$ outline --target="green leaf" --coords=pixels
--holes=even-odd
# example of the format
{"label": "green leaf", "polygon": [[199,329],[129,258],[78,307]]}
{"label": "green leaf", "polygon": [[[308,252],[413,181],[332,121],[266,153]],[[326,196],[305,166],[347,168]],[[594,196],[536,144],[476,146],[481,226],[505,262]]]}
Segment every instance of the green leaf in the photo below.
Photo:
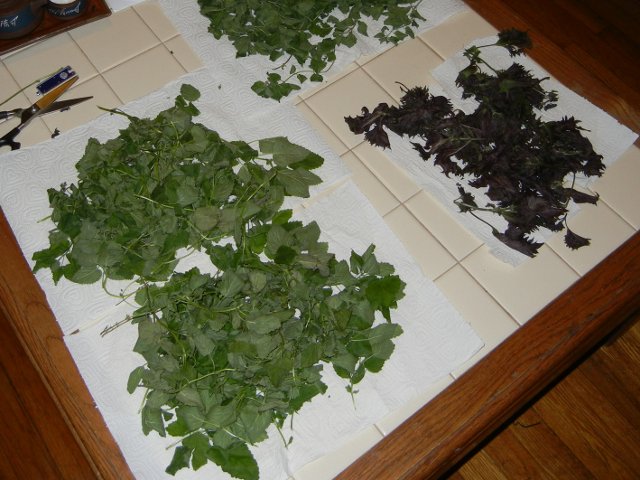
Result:
{"label": "green leaf", "polygon": [[158,432],[161,436],[165,437],[165,432],[164,423],[161,410],[160,408],[153,408],[146,405],[142,409],[141,413],[143,433],[147,435],[152,431]]}
{"label": "green leaf", "polygon": [[234,477],[243,480],[259,480],[259,474],[258,466],[253,456],[245,444],[235,444],[225,449],[214,446],[208,450],[208,457],[225,471]]}
{"label": "green leaf", "polygon": [[194,87],[188,84],[183,84],[180,89],[180,93],[184,98],[186,100],[192,102],[198,100],[200,97],[200,92]]}
{"label": "green leaf", "polygon": [[309,197],[309,187],[321,183],[320,177],[302,168],[298,168],[294,170],[285,170],[279,171],[276,178],[284,187],[287,194],[294,196],[305,198]]}
{"label": "green leaf", "polygon": [[194,212],[193,217],[193,222],[196,227],[203,232],[207,232],[212,229],[217,225],[220,213],[219,209],[213,206],[205,206],[197,208]]}
{"label": "green leaf", "polygon": [[182,440],[182,445],[192,451],[191,465],[194,470],[197,470],[203,466],[208,462],[208,451],[211,445],[208,436],[200,432],[195,432]]}
{"label": "green leaf", "polygon": [[146,367],[142,366],[137,367],[130,373],[127,384],[127,390],[130,394],[134,392],[136,388],[140,385],[142,379],[145,372],[145,368]]}
{"label": "green leaf", "polygon": [[259,147],[263,153],[272,154],[274,163],[280,166],[296,166],[301,168],[310,169],[317,168],[323,164],[323,159],[318,155],[301,146],[293,144],[286,137],[275,137],[272,138],[260,140]]}
{"label": "green leaf", "polygon": [[64,276],[71,281],[75,283],[82,284],[90,284],[96,282],[102,278],[102,272],[96,267],[82,266],[78,268],[66,269],[65,270]]}
{"label": "green leaf", "polygon": [[262,335],[269,333],[279,328],[281,324],[282,318],[282,314],[270,314],[266,315],[260,315],[252,319],[247,319],[246,324],[249,330]]}
{"label": "green leaf", "polygon": [[234,423],[237,417],[236,412],[236,406],[232,403],[225,405],[218,405],[211,408],[206,416],[207,427],[223,428]]}
{"label": "green leaf", "polygon": [[183,446],[178,446],[175,450],[170,465],[166,468],[165,472],[171,475],[175,475],[180,469],[189,467],[189,463],[191,455],[191,449]]}
{"label": "green leaf", "polygon": [[386,307],[388,308],[396,306],[398,300],[403,297],[404,282],[401,281],[400,278],[394,275],[381,278],[375,278],[370,281],[366,289],[366,296],[374,308]]}

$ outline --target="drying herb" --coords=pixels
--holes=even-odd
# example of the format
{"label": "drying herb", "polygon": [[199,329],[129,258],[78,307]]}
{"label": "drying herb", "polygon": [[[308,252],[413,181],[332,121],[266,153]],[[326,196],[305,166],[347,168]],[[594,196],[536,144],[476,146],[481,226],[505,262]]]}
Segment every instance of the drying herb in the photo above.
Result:
{"label": "drying herb", "polygon": [[181,247],[197,250],[227,237],[239,239],[247,222],[266,222],[278,212],[286,195],[307,197],[310,186],[320,183],[321,179],[311,171],[324,163],[321,157],[281,137],[259,140],[257,150],[245,142],[224,140],[214,131],[191,120],[199,112],[193,103],[200,95],[193,87],[185,86],[173,107],[162,112],[153,120],[128,116],[130,124],[118,137],[103,144],[94,139],[89,140],[84,155],[77,165],[78,183],[47,191],[56,228],[49,233],[50,247],[34,254],[35,268],[51,268],[55,282],[64,277],[77,283],[92,283],[100,279],[139,279],[143,281],[162,281],[172,273],[177,262],[176,253]]}
{"label": "drying herb", "polygon": [[[193,122],[199,91],[185,84],[173,107],[148,120],[126,115],[131,123],[117,137],[102,144],[92,139],[78,165],[79,182],[48,191],[56,227],[50,233],[50,247],[34,254],[35,269],[49,268],[56,282],[63,278],[82,284],[109,279],[131,279],[138,284],[132,295],[139,307],[128,320],[138,325],[138,338],[134,348],[147,362],[130,372],[127,388],[130,393],[141,387],[146,391],[141,412],[142,432],[179,437],[168,471],[171,475],[183,468],[198,469],[210,461],[238,479],[258,480],[259,469],[249,447],[266,439],[268,428],[274,424],[288,446],[281,427],[307,402],[327,389],[320,376],[324,365],[331,365],[352,394],[367,372],[379,372],[394,350],[393,338],[402,333],[401,327],[391,322],[391,311],[403,296],[404,284],[391,265],[377,261],[373,245],[360,255],[352,251],[349,261],[336,259],[321,238],[318,224],[292,221],[292,211],[280,209],[285,195],[304,197],[320,179],[310,171],[324,163],[321,157],[280,137],[259,140],[257,150],[242,141],[227,141],[205,126]],[[185,273],[175,273],[177,250],[183,248],[205,252],[218,272],[212,276],[193,269]]]}
{"label": "drying herb", "polygon": [[[510,247],[528,256],[534,256],[541,245],[530,237],[538,228],[559,231],[566,227],[565,244],[573,250],[589,244],[589,240],[571,231],[567,225],[567,208],[570,201],[578,203],[596,203],[599,197],[573,189],[576,175],[601,176],[604,169],[601,156],[595,152],[589,140],[583,136],[579,121],[572,117],[554,121],[543,121],[539,114],[556,106],[557,92],[545,90],[541,84],[547,78],[536,78],[520,64],[514,62],[506,69],[495,69],[482,58],[482,49],[488,46],[471,46],[464,53],[470,64],[459,72],[455,83],[462,89],[462,98],[473,98],[479,104],[474,112],[467,114],[454,108],[448,98],[433,95],[424,87],[404,88],[400,106],[378,105],[372,112],[363,107],[361,116],[345,118],[352,132],[363,135],[371,144],[386,148],[391,147],[386,130],[412,139],[412,145],[425,161],[433,161],[447,177],[454,175],[467,184],[458,183],[459,198],[455,201],[461,212],[469,213],[490,226],[495,237]],[[519,55],[532,44],[526,33],[512,29],[500,32],[496,44],[508,50],[510,57]],[[509,223],[502,232],[478,216],[476,212],[490,212],[501,216]],[[482,189],[489,201],[483,205],[467,187]]]}
{"label": "drying herb", "polygon": [[401,294],[403,285],[390,266],[376,262],[372,247],[361,256],[353,254],[350,263],[336,260],[317,239],[320,232],[316,224],[302,225],[296,222],[265,225],[247,231],[247,238],[266,237],[264,250],[270,261],[261,260],[246,243],[237,248],[217,246],[210,250],[211,258],[222,270],[214,277],[194,271],[175,275],[162,287],[153,286],[140,288],[135,300],[144,306],[133,315],[139,325],[139,338],[134,349],[148,362],[131,373],[129,391],[141,386],[148,389],[142,415],[144,432],[153,431],[183,438],[167,470],[170,474],[190,465],[196,470],[210,459],[236,478],[257,479],[258,467],[248,447],[266,439],[268,427],[274,423],[278,430],[306,402],[327,389],[321,378],[322,362],[332,364],[335,371],[348,381],[349,392],[369,371],[378,372],[394,350],[392,339],[401,333],[401,327],[390,322],[374,324],[376,310],[387,316]]}
{"label": "drying herb", "polygon": [[282,64],[267,74],[266,80],[257,82],[251,87],[259,96],[279,100],[297,89],[306,81],[321,81],[323,73],[332,65],[336,58],[336,49],[341,46],[352,47],[357,41],[355,33],[369,35],[366,18],[383,21],[383,28],[373,36],[381,42],[395,44],[408,37],[413,37],[413,30],[423,18],[416,9],[422,1],[372,0],[333,0],[329,1],[299,0],[258,1],[254,0],[198,0],[201,12],[210,22],[209,30],[217,40],[226,35],[233,44],[239,57],[257,54],[267,56],[271,61],[283,60]]}

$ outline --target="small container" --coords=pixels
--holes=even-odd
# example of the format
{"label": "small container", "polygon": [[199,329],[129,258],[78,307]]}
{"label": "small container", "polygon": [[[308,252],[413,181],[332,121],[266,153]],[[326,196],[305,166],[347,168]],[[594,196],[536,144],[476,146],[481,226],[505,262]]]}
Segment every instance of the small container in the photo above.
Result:
{"label": "small container", "polygon": [[16,38],[27,35],[31,32],[41,23],[44,13],[44,6],[48,0],[0,0],[0,39],[9,39]]}
{"label": "small container", "polygon": [[62,20],[71,19],[76,17],[83,13],[87,5],[87,0],[48,0],[47,11],[53,16]]}

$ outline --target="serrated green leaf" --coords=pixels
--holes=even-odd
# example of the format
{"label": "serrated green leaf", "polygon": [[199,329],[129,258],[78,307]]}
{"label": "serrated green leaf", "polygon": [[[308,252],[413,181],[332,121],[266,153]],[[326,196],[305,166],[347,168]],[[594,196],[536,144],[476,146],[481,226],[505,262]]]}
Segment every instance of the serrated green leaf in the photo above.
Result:
{"label": "serrated green leaf", "polygon": [[146,436],[152,431],[158,432],[160,436],[165,436],[165,432],[164,423],[162,415],[162,412],[160,408],[152,408],[146,403],[141,412],[142,426],[143,432]]}
{"label": "serrated green leaf", "polygon": [[245,444],[234,444],[227,448],[221,448],[214,446],[209,449],[208,456],[211,460],[222,468],[222,470],[228,473],[234,477],[243,480],[259,480],[259,471],[258,466],[249,449]]}
{"label": "serrated green leaf", "polygon": [[191,456],[192,451],[188,448],[183,446],[179,446],[175,448],[173,456],[170,465],[166,468],[165,472],[171,475],[175,475],[180,469],[189,467],[189,463]]}
{"label": "serrated green leaf", "polygon": [[200,92],[196,88],[191,85],[187,84],[183,84],[180,90],[180,94],[188,101],[192,102],[198,100],[200,97]]}
{"label": "serrated green leaf", "polygon": [[321,183],[320,177],[302,168],[298,168],[294,170],[285,170],[279,171],[276,178],[284,187],[287,194],[293,196],[305,198],[309,197],[309,187]]}
{"label": "serrated green leaf", "polygon": [[316,168],[322,165],[323,159],[318,155],[301,146],[291,143],[286,137],[272,137],[274,138],[264,139],[259,141],[260,150],[265,153],[272,154],[273,161],[277,165],[286,167],[295,165],[302,168],[311,169]]}

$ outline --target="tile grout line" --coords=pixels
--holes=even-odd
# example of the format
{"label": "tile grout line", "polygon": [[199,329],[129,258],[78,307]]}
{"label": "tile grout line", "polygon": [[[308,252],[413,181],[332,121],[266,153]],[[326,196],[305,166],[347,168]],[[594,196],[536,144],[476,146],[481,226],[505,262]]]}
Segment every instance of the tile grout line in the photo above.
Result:
{"label": "tile grout line", "polygon": [[[339,154],[334,151],[335,154],[340,158],[348,153],[352,153],[357,156],[353,150],[366,141],[364,140],[360,141],[358,144],[352,147],[347,146],[342,139],[338,136],[334,130],[312,107],[312,106],[307,103],[306,99],[300,99],[302,100],[295,105],[297,108],[297,105],[304,104],[314,115],[337,139],[344,147],[346,149],[343,153]],[[314,130],[322,139],[322,135],[315,129]],[[325,144],[329,143],[323,138]],[[312,128],[314,126],[308,125]],[[334,150],[329,147],[332,151]]]}
{"label": "tile grout line", "polygon": [[103,73],[97,65],[92,61],[90,57],[72,35],[68,34],[74,44],[76,45],[82,54],[96,71],[97,72],[96,77],[101,78],[107,87],[114,95],[120,103],[119,107],[120,106],[125,105],[123,101],[107,80],[104,76]]}
{"label": "tile grout line", "polygon": [[146,21],[144,17],[138,10],[135,5],[130,7],[136,15],[152,33],[161,45],[163,45],[168,53],[173,57],[183,70],[183,75],[189,71],[178,59],[174,54],[172,50],[166,45],[166,42],[173,40],[181,36],[180,31],[166,39],[166,41],[162,39],[149,23]]}

